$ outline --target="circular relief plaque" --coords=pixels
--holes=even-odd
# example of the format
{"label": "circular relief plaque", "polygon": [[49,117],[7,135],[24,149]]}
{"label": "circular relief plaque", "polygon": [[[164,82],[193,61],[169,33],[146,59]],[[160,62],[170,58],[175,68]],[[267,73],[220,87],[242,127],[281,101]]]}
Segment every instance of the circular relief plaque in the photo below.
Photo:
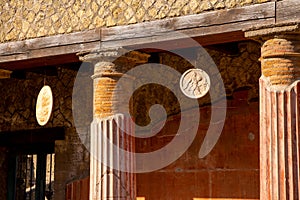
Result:
{"label": "circular relief plaque", "polygon": [[188,97],[195,99],[205,96],[209,90],[210,86],[210,79],[207,73],[204,71],[200,69],[191,69],[189,70],[188,70],[181,76],[180,81],[180,87],[182,92]]}
{"label": "circular relief plaque", "polygon": [[40,91],[38,97],[37,96],[36,111],[36,118],[39,125],[43,126],[47,123],[50,118],[52,110],[53,102],[53,98],[51,89],[49,86],[45,85]]}

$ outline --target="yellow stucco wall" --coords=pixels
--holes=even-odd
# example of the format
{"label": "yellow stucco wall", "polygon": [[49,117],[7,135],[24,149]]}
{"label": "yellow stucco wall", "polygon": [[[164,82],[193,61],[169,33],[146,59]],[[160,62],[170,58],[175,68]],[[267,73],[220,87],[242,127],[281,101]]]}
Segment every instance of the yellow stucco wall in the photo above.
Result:
{"label": "yellow stucco wall", "polygon": [[136,23],[172,17],[199,13],[212,10],[230,8],[243,6],[251,4],[267,2],[273,0],[9,0],[0,0],[0,42],[12,41],[59,34],[74,32],[106,26],[113,26]]}

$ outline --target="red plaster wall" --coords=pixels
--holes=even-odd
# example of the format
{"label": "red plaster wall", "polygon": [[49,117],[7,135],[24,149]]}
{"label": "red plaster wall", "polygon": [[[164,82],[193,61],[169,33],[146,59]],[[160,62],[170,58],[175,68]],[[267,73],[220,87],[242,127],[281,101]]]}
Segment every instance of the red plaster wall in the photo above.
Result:
{"label": "red plaster wall", "polygon": [[[137,191],[138,197],[144,197],[145,200],[191,200],[194,198],[215,199],[259,199],[259,143],[258,139],[259,127],[259,123],[258,102],[247,103],[247,91],[243,91],[234,93],[234,100],[227,101],[227,115],[224,128],[220,137],[213,150],[203,159],[198,159],[198,153],[209,124],[210,114],[210,107],[205,107],[200,109],[201,119],[196,138],[188,150],[176,161],[170,165],[160,170],[151,173],[137,174]],[[143,141],[137,140],[137,151],[142,152],[150,151],[154,149],[159,149],[172,139],[167,137],[163,140],[158,136],[175,134],[179,123],[179,116],[175,116],[168,121],[163,129],[157,136]],[[199,110],[190,110],[191,117],[193,117],[193,112],[199,112]]]}

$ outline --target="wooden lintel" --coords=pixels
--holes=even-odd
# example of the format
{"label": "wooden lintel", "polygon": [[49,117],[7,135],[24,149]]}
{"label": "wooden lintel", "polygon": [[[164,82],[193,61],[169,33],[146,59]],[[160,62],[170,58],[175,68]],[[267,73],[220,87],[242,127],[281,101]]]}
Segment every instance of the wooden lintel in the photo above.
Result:
{"label": "wooden lintel", "polygon": [[79,45],[96,41],[100,41],[100,29],[95,29],[93,30],[85,31],[67,34],[61,35],[57,35],[45,37],[30,39],[22,41],[11,42],[5,43],[0,44],[0,56],[2,57],[16,55],[23,55],[25,56],[31,53],[30,51],[35,50],[44,50],[53,48],[57,47],[61,47],[79,44]]}
{"label": "wooden lintel", "polygon": [[[184,39],[175,39],[170,41],[158,42],[154,42],[150,44],[136,45],[128,45],[127,48],[132,49],[143,49],[143,51],[149,53],[153,52],[157,52],[164,51],[161,49],[168,50],[181,49],[186,48],[195,47],[200,45],[204,47],[216,44],[220,44],[232,42],[248,40],[244,36],[243,31],[234,31],[236,32],[220,33],[221,34],[207,35],[206,36]],[[48,56],[21,60],[16,59],[16,61],[9,61],[0,63],[0,68],[3,69],[14,70],[18,70],[22,69],[23,70],[30,69],[38,67],[51,66],[60,65],[68,63],[75,63],[80,61],[76,53],[71,53],[69,54],[64,54],[52,56]],[[156,47],[162,47],[160,49]]]}
{"label": "wooden lintel", "polygon": [[181,49],[192,48],[201,46],[204,47],[213,45],[217,44],[221,44],[234,42],[238,42],[248,40],[248,39],[244,37],[244,33],[241,31],[234,31],[236,32],[220,33],[221,34],[208,35],[200,37],[189,38],[173,40],[167,41],[150,43],[146,43],[141,45],[136,45],[130,46],[127,48],[132,49],[137,49],[147,53],[162,52],[162,51],[175,50]]}
{"label": "wooden lintel", "polygon": [[4,132],[0,132],[0,146],[12,145],[25,144],[29,144],[42,143],[53,142],[56,140],[64,140],[65,134],[64,128],[62,127],[56,127],[54,128],[46,128],[27,130],[23,130],[10,132],[8,131]]}
{"label": "wooden lintel", "polygon": [[277,2],[276,7],[276,21],[277,23],[290,22],[300,22],[300,4],[299,0],[283,0],[285,1],[281,1]]}
{"label": "wooden lintel", "polygon": [[7,62],[1,63],[0,61],[0,68],[4,69],[8,69],[13,71],[16,70],[23,70],[35,68],[40,67],[48,66],[52,66],[59,65],[67,63],[72,63],[79,62],[79,58],[77,57],[75,53],[71,54],[65,54],[53,56],[42,57],[29,59],[13,61],[11,62]]}

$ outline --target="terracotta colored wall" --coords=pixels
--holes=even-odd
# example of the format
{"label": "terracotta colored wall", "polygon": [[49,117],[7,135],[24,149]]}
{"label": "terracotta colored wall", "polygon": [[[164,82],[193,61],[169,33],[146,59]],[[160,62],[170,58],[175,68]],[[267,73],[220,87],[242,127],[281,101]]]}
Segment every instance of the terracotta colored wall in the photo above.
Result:
{"label": "terracotta colored wall", "polygon": [[[210,116],[210,107],[204,107],[200,109],[201,116],[201,120],[196,138],[188,150],[178,160],[167,167],[151,173],[141,174],[137,174],[137,192],[139,197],[143,197],[147,200],[186,200],[196,198],[203,198],[240,199],[259,199],[259,146],[258,135],[259,129],[258,106],[257,102],[247,103],[248,91],[234,92],[233,100],[228,101],[227,114],[224,128],[220,138],[213,150],[204,159],[199,159],[197,155],[207,130]],[[161,148],[173,138],[168,138],[162,143],[161,137],[165,135],[175,134],[179,123],[179,116],[174,116],[166,125],[157,137],[153,137],[146,142],[138,143],[137,151],[146,151],[155,148]],[[193,113],[199,110],[190,110],[190,117],[193,118]]]}

